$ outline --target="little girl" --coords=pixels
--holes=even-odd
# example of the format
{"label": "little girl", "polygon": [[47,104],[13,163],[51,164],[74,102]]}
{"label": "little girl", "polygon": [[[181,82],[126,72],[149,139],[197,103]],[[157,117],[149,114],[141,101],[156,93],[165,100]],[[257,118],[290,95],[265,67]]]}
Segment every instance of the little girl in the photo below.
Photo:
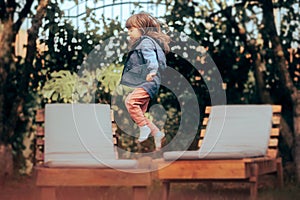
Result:
{"label": "little girl", "polygon": [[157,19],[147,13],[143,12],[142,13],[136,14],[127,19],[126,24],[126,28],[128,29],[130,51],[125,62],[123,73],[122,72],[121,84],[135,89],[126,97],[125,104],[127,109],[131,117],[139,127],[140,133],[138,140],[138,142],[142,142],[146,140],[151,133],[154,137],[155,145],[158,151],[161,147],[161,141],[165,134],[158,129],[159,128],[144,116],[147,109],[150,99],[156,95],[159,89],[161,81],[159,70],[166,68],[166,60],[165,53],[168,53],[170,49],[168,45],[170,41],[170,37],[162,32],[161,29],[160,24]]}

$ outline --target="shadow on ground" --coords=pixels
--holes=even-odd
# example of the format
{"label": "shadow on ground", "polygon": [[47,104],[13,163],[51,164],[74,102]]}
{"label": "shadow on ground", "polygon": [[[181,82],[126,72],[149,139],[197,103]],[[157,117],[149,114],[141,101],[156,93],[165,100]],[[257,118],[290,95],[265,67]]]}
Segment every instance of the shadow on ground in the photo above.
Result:
{"label": "shadow on ground", "polygon": [[[171,185],[170,197],[169,200],[224,200],[228,199],[229,200],[240,199],[245,200],[249,199],[249,189],[246,185],[238,183],[229,183],[215,183],[211,184],[203,183],[177,183]],[[120,199],[125,200],[131,200],[132,198],[131,188],[127,187],[75,187],[71,188],[58,188],[57,195],[58,200],[118,200]],[[5,180],[0,189],[0,200],[38,200],[38,189],[35,185],[34,178],[30,176],[25,176],[23,177],[16,177]],[[270,183],[275,180],[268,180],[259,185],[258,199],[265,200],[271,200],[300,199],[300,187],[293,184],[287,184],[281,189],[274,188]],[[161,193],[161,185],[158,181],[154,181],[153,185],[149,189],[149,199],[159,200]],[[269,179],[267,176],[263,179]]]}

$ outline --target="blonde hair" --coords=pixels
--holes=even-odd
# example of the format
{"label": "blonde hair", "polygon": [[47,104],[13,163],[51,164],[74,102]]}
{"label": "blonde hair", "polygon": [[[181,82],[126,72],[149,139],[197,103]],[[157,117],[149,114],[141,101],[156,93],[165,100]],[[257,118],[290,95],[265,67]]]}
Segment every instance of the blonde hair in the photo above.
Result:
{"label": "blonde hair", "polygon": [[146,35],[151,37],[159,42],[162,46],[163,50],[167,53],[171,50],[170,49],[169,45],[171,38],[166,34],[162,32],[160,23],[156,18],[145,12],[140,12],[142,13],[135,14],[128,18],[126,22],[126,28],[132,28],[132,27],[140,29],[143,35]]}

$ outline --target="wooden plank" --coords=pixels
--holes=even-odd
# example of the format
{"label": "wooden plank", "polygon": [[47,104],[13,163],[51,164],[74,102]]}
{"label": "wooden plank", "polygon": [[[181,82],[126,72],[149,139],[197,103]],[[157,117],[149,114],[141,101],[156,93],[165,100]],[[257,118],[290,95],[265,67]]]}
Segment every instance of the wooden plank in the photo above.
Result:
{"label": "wooden plank", "polygon": [[278,154],[278,150],[276,149],[268,149],[267,152],[267,156],[271,158],[276,158]]}
{"label": "wooden plank", "polygon": [[256,162],[256,163],[263,162],[267,162],[272,160],[273,159],[266,156],[265,157],[261,157],[249,158],[245,158],[244,157],[243,162],[251,163]]}
{"label": "wooden plank", "polygon": [[274,125],[279,125],[280,123],[280,118],[282,118],[278,115],[274,115],[272,119],[273,126]]}
{"label": "wooden plank", "polygon": [[147,200],[148,198],[147,187],[143,186],[134,186],[133,189],[133,200]]}
{"label": "wooden plank", "polygon": [[281,105],[272,105],[272,109],[273,113],[281,113],[282,107]]}
{"label": "wooden plank", "polygon": [[117,124],[113,122],[112,123],[112,129],[114,132],[117,131]]}
{"label": "wooden plank", "polygon": [[257,162],[259,169],[258,174],[260,175],[267,174],[273,172],[277,171],[276,170],[276,159],[272,159],[272,160],[264,162],[258,163]]}
{"label": "wooden plank", "polygon": [[203,142],[203,140],[199,140],[198,143],[198,148],[200,148]]}
{"label": "wooden plank", "polygon": [[277,171],[276,169],[277,175],[277,186],[280,188],[284,187],[283,186],[284,181],[283,178],[283,173],[282,160],[281,158],[277,158],[276,161],[276,165]]}
{"label": "wooden plank", "polygon": [[36,185],[39,186],[146,186],[151,184],[151,172],[138,172],[137,170],[133,170],[128,172],[111,169],[105,169],[83,168],[51,168],[37,167],[37,174]]}
{"label": "wooden plank", "polygon": [[42,153],[40,149],[38,149],[36,150],[35,159],[38,161],[43,161],[44,160],[44,156],[43,151]]}
{"label": "wooden plank", "polygon": [[276,138],[271,138],[269,141],[269,148],[272,147],[276,148],[275,147],[277,148],[278,146],[278,139]]}
{"label": "wooden plank", "polygon": [[45,110],[43,109],[39,109],[36,111],[35,120],[37,122],[44,122],[45,118],[44,117]]}
{"label": "wooden plank", "polygon": [[203,120],[202,125],[205,126],[208,124],[209,118],[207,117],[206,116]]}
{"label": "wooden plank", "polygon": [[113,144],[116,145],[117,145],[117,138],[115,137],[113,137]]}
{"label": "wooden plank", "polygon": [[39,136],[44,136],[44,127],[38,125],[36,128],[36,135]]}
{"label": "wooden plank", "polygon": [[266,157],[249,158],[245,158],[244,161],[250,164],[251,167],[254,163],[255,164],[257,165],[259,170],[258,173],[260,175],[276,171],[276,158],[272,158],[265,156]]}
{"label": "wooden plank", "polygon": [[258,182],[258,176],[259,170],[258,165],[254,163],[254,164],[251,165],[251,176],[249,180],[250,182],[250,198],[251,200],[255,200],[257,196]]}
{"label": "wooden plank", "polygon": [[241,179],[246,178],[251,174],[247,170],[246,164],[241,158],[236,160],[182,160],[178,160],[174,162],[167,163],[159,163],[158,166],[159,169],[157,173],[159,179],[172,180],[172,179],[177,180],[184,179],[182,180],[205,179]]}
{"label": "wooden plank", "polygon": [[41,187],[39,192],[39,196],[40,195],[38,199],[43,200],[53,200],[57,199],[56,196],[56,192],[55,187]]}
{"label": "wooden plank", "polygon": [[115,111],[111,110],[111,121],[114,122],[115,121],[114,116],[114,112]]}
{"label": "wooden plank", "polygon": [[279,137],[280,132],[280,128],[272,128],[271,133],[271,135],[269,136],[274,137]]}
{"label": "wooden plank", "polygon": [[200,133],[200,138],[204,138],[206,130],[204,129],[202,129]]}
{"label": "wooden plank", "polygon": [[212,106],[207,106],[205,110],[205,114],[209,114],[210,113],[212,108],[210,107]]}
{"label": "wooden plank", "polygon": [[38,146],[44,145],[44,139],[42,138],[37,138],[36,141],[36,145],[40,145]]}
{"label": "wooden plank", "polygon": [[162,198],[160,199],[164,200],[168,200],[169,196],[168,198],[170,190],[170,182],[168,181],[163,181],[162,192],[162,197],[161,195]]}

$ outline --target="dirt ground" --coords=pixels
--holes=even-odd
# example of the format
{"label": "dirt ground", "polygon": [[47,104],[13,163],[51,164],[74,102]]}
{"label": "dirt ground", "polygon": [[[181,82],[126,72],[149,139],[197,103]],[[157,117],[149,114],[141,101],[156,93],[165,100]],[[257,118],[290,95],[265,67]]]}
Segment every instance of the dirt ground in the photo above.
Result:
{"label": "dirt ground", "polygon": [[[229,200],[240,199],[244,200],[249,199],[249,189],[246,185],[238,183],[214,183],[210,185],[203,183],[177,183],[171,185],[170,200],[216,200],[228,199]],[[57,199],[62,200],[120,200],[118,199],[127,200],[133,199],[132,198],[131,188],[123,187],[92,187],[88,188],[80,187],[76,187],[72,188],[59,188],[57,192]],[[34,178],[30,176],[25,176],[23,177],[18,177],[6,179],[0,188],[0,200],[39,200],[37,196],[39,190],[35,186]],[[276,189],[269,183],[273,181],[268,177],[266,177],[259,186],[258,199],[275,200],[300,199],[300,186],[296,186],[292,184],[287,184],[281,189]],[[161,190],[161,184],[155,181],[149,189],[149,200],[160,200]]]}

